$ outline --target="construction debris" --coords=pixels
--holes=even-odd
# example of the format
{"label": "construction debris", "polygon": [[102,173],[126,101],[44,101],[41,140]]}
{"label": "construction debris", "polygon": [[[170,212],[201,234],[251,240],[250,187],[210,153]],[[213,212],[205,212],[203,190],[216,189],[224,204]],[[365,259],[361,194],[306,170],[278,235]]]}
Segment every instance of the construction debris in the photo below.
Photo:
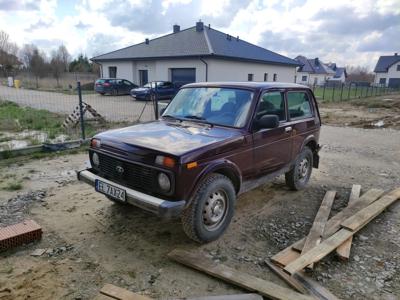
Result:
{"label": "construction debris", "polygon": [[14,225],[0,228],[0,251],[12,248],[25,244],[29,243],[36,240],[41,239],[42,235],[42,230],[41,226],[36,223],[35,221],[31,220],[26,220],[22,222]]}
{"label": "construction debris", "polygon": [[[64,128],[73,127],[77,125],[79,123],[80,119],[80,107],[76,106],[71,114],[67,116],[67,117],[62,125]],[[94,119],[95,120],[102,122],[106,122],[105,121],[104,117],[99,114],[92,106],[84,102],[82,102],[83,106],[82,111],[83,109],[83,114],[84,116],[87,110],[93,117]]]}
{"label": "construction debris", "polygon": [[37,249],[33,251],[30,255],[36,257],[42,256],[45,252],[46,254],[47,249]]}
{"label": "construction debris", "polygon": [[200,271],[204,272],[209,275],[213,276],[251,291],[255,291],[263,296],[268,297],[271,299],[281,299],[283,300],[296,299],[300,300],[305,299],[314,299],[313,297],[301,294],[289,289],[268,281],[258,278],[249,274],[238,271],[223,264],[216,263],[211,261],[205,257],[191,252],[176,249],[168,254],[168,257],[173,260]]}
{"label": "construction debris", "polygon": [[132,292],[122,288],[116,286],[111,284],[107,284],[100,290],[100,294],[95,297],[94,300],[152,300],[151,298],[141,295]]}
{"label": "construction debris", "polygon": [[[389,206],[400,198],[400,188],[397,188],[353,214],[353,215],[341,220],[339,225],[342,229],[335,232],[321,243],[287,264],[284,269],[288,274],[292,275],[310,264],[318,261],[340,246]],[[360,202],[363,196],[353,204],[348,207],[355,207]]]}

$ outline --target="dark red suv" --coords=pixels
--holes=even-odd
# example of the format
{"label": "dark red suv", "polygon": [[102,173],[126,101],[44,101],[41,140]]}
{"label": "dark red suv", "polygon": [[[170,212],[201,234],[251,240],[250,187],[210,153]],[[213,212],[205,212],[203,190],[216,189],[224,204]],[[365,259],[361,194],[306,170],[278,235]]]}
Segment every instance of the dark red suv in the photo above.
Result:
{"label": "dark red suv", "polygon": [[189,237],[199,242],[207,242],[217,239],[227,228],[233,216],[237,195],[285,173],[286,182],[293,190],[303,189],[310,178],[312,167],[318,167],[319,135],[321,123],[316,100],[312,92],[308,87],[296,84],[247,82],[243,83],[223,82],[219,83],[196,83],[183,86],[166,109],[159,120],[101,133],[92,138],[89,154],[92,168],[78,172],[78,179],[86,182],[115,202],[131,204],[165,217],[181,217],[184,230]]}

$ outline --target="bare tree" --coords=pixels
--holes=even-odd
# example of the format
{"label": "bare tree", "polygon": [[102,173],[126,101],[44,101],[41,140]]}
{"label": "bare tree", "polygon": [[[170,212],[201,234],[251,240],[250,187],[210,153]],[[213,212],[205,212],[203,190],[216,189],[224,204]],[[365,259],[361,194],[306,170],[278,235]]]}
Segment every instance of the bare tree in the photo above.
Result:
{"label": "bare tree", "polygon": [[49,65],[46,61],[46,56],[43,52],[38,49],[36,45],[31,44],[27,45],[27,44],[23,46],[21,52],[21,56],[25,66],[35,77],[36,81],[36,89],[39,85],[38,79],[46,75],[49,70]]}
{"label": "bare tree", "polygon": [[367,67],[359,66],[347,66],[346,69],[348,75],[347,80],[350,82],[373,82],[374,78],[373,72],[372,74]]}
{"label": "bare tree", "polygon": [[60,87],[59,80],[62,75],[62,73],[66,71],[69,63],[70,57],[69,53],[64,45],[62,45],[56,50],[52,51],[51,55],[50,66],[51,71],[57,82],[57,87]]}
{"label": "bare tree", "polygon": [[20,63],[17,57],[18,47],[15,43],[11,42],[9,36],[6,32],[2,31],[0,31],[0,68],[6,76],[10,73],[17,69],[17,67]]}

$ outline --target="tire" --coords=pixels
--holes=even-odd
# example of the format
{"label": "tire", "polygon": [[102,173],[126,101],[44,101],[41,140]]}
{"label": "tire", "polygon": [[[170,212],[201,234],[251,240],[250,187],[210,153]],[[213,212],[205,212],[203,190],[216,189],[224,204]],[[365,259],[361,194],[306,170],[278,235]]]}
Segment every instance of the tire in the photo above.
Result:
{"label": "tire", "polygon": [[197,242],[202,243],[206,243],[218,239],[224,232],[230,223],[234,213],[234,207],[236,200],[236,195],[234,187],[231,181],[224,175],[214,173],[207,176],[200,185],[194,195],[190,204],[182,213],[181,218],[184,231],[188,237]]}
{"label": "tire", "polygon": [[114,96],[117,96],[118,95],[118,91],[115,89],[114,89],[111,94]]}
{"label": "tire", "polygon": [[101,92],[100,95],[103,96],[106,94],[103,92]]}
{"label": "tire", "polygon": [[291,170],[285,173],[285,180],[287,185],[293,190],[300,190],[304,189],[308,182],[310,178],[312,172],[313,162],[313,155],[312,150],[308,147],[304,147],[298,156],[294,165]]}

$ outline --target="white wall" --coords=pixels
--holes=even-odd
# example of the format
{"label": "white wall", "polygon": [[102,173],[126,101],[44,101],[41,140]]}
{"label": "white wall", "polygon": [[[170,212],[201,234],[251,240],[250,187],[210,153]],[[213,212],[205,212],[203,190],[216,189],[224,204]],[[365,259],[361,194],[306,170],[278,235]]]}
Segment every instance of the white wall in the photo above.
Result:
{"label": "white wall", "polygon": [[380,78],[386,78],[386,86],[388,86],[389,80],[389,78],[400,78],[400,71],[397,71],[397,65],[400,65],[400,61],[391,66],[386,73],[375,73],[375,81],[374,79],[375,84],[379,84]]}
{"label": "white wall", "polygon": [[109,68],[107,67],[113,66],[117,67],[117,78],[127,79],[128,80],[132,81],[133,77],[133,62],[131,61],[120,61],[116,62],[100,62],[102,66],[102,73],[103,71],[102,77],[106,77],[105,78],[109,77]]}
{"label": "white wall", "polygon": [[[248,81],[248,74],[253,74],[253,81],[264,81],[264,73],[268,73],[268,81],[273,81],[273,75],[277,73],[277,82],[293,82],[296,74],[295,67],[248,62],[221,60],[223,59],[205,58],[204,60],[208,65],[208,81]],[[117,77],[129,80],[139,85],[139,70],[148,70],[148,81],[161,80],[171,80],[171,74],[170,69],[175,68],[196,68],[196,82],[202,82],[206,81],[206,65],[199,59],[165,59],[167,60],[145,61],[137,61],[101,62],[103,71],[103,77],[109,77],[109,72],[108,67],[113,66],[117,67]]]}
{"label": "white wall", "polygon": [[296,66],[284,66],[249,62],[235,61],[231,61],[219,59],[211,59],[209,58],[204,60],[208,63],[208,81],[248,81],[248,74],[253,74],[253,81],[264,81],[264,73],[268,73],[268,81],[273,81],[273,74],[277,74],[277,81],[293,83],[296,70]]}
{"label": "white wall", "polygon": [[[322,85],[324,84],[326,80],[330,79],[334,76],[333,75],[323,74],[317,74],[305,72],[297,72],[296,83],[302,84],[313,85],[314,85],[314,83],[318,85]],[[302,81],[302,76],[307,76],[307,80],[306,81]]]}

